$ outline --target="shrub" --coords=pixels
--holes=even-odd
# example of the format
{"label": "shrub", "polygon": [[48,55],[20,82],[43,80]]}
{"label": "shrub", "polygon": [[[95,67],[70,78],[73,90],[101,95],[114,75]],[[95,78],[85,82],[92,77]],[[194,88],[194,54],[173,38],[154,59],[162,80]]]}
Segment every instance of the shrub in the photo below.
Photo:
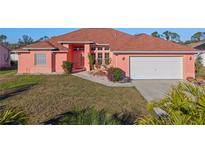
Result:
{"label": "shrub", "polygon": [[193,125],[193,124],[197,125],[201,124],[205,125],[205,86],[201,86],[195,85],[191,83],[180,83],[179,85],[172,89],[168,96],[161,100],[157,102],[154,102],[149,106],[152,111],[155,107],[158,107],[165,111],[168,115],[166,118],[154,117],[147,117],[143,118],[138,121],[136,121],[136,123],[143,124],[160,124],[164,125],[164,124],[168,125],[172,124],[177,125]]}
{"label": "shrub", "polygon": [[65,73],[70,74],[72,71],[73,64],[71,62],[65,61],[64,60],[62,67],[65,72]]}
{"label": "shrub", "polygon": [[56,123],[53,124],[58,124],[63,125],[61,124],[72,125],[115,125],[120,124],[120,121],[116,120],[113,116],[107,113],[103,110],[99,111],[97,110],[93,107],[88,107],[88,108],[78,111],[73,112],[63,116],[62,118],[58,119]]}
{"label": "shrub", "polygon": [[0,113],[0,125],[14,125],[27,124],[28,118],[26,114],[24,112],[15,110],[16,109],[9,109],[7,110],[6,110]]}
{"label": "shrub", "polygon": [[124,79],[125,77],[125,72],[119,68],[114,68],[112,67],[108,69],[108,79],[111,81],[119,81]]}
{"label": "shrub", "polygon": [[198,72],[202,69],[200,68],[204,68],[203,67],[202,61],[204,59],[200,56],[199,55],[196,59],[195,63],[196,73],[200,73]]}

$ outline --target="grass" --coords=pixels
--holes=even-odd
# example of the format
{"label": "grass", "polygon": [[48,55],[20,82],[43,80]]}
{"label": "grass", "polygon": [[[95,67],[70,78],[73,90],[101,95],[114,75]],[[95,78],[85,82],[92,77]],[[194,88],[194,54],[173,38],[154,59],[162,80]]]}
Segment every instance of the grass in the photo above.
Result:
{"label": "grass", "polygon": [[1,83],[0,84],[0,90],[5,90],[19,88],[27,86],[34,85],[40,82],[43,78],[42,76],[19,76],[11,80]]}
{"label": "grass", "polygon": [[16,74],[16,70],[1,70],[0,73],[0,77],[6,77],[11,76],[15,74]]}
{"label": "grass", "polygon": [[146,102],[139,92],[134,88],[118,88],[108,87],[95,83],[72,76],[64,75],[42,76],[38,76],[15,76],[15,80],[7,81],[3,83],[0,83],[0,87],[3,89],[15,88],[27,85],[36,83],[36,85],[27,90],[16,95],[0,101],[0,107],[4,106],[7,108],[15,107],[20,108],[24,111],[29,115],[29,124],[40,124],[45,122],[67,112],[73,111],[77,109],[79,110],[83,109],[87,107],[94,106],[98,111],[103,109],[107,112],[111,114],[121,113],[122,112],[133,113],[138,116],[143,116],[148,113],[146,109]]}

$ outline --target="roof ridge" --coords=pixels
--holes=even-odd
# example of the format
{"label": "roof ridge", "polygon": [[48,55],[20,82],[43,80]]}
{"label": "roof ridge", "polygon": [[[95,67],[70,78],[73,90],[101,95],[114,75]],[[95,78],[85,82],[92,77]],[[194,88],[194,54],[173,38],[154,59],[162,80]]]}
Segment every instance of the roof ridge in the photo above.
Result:
{"label": "roof ridge", "polygon": [[[191,46],[189,46],[184,44],[180,44],[176,42],[170,40],[166,40],[162,38],[158,37],[155,37],[151,35],[147,34],[144,33],[144,35],[151,37],[155,39],[162,40],[162,41],[171,43],[179,46],[183,46],[184,48],[184,46],[189,47]],[[194,47],[193,50],[195,50]]]}
{"label": "roof ridge", "polygon": [[81,31],[81,30],[86,28],[82,28],[75,30],[61,35],[55,36],[47,40],[51,40],[54,39],[58,37],[61,37],[65,35],[75,33],[73,32]]}
{"label": "roof ridge", "polygon": [[58,49],[58,47],[57,47],[48,40],[45,40],[46,44],[47,43],[54,48]]}

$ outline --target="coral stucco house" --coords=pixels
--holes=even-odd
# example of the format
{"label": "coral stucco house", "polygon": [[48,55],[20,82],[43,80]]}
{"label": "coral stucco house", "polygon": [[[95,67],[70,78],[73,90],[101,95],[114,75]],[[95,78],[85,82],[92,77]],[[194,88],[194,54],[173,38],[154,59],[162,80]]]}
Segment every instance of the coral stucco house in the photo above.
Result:
{"label": "coral stucco house", "polygon": [[109,60],[110,60],[109,66],[118,67],[125,71],[127,76],[131,77],[133,79],[185,79],[188,77],[195,77],[195,66],[194,64],[195,60],[194,56],[197,52],[191,47],[178,44],[158,38],[153,37],[146,34],[132,35],[112,29],[102,28],[87,28],[78,30],[43,41],[23,47],[19,52],[19,60],[18,73],[63,73],[63,70],[61,66],[63,61],[68,61],[73,62],[73,70],[89,70],[89,65],[88,54],[94,55],[97,63],[106,65]]}
{"label": "coral stucco house", "polygon": [[6,45],[0,44],[0,70],[2,68],[6,68],[10,67],[10,49],[5,46]]}

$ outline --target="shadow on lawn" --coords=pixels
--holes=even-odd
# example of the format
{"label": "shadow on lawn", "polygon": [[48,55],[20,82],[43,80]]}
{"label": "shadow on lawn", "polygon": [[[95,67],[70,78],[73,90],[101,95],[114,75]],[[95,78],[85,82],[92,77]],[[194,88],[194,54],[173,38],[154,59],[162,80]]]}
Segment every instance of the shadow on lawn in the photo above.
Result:
{"label": "shadow on lawn", "polygon": [[32,84],[18,88],[10,90],[3,92],[3,94],[0,94],[0,101],[8,98],[16,95],[20,93],[28,90],[32,88],[30,87],[32,87],[37,84]]}
{"label": "shadow on lawn", "polygon": [[[116,113],[112,115],[110,114],[108,114],[103,110],[95,112],[97,111],[94,108],[94,112],[90,112],[90,108],[87,108],[80,111],[67,112],[63,114],[56,116],[56,118],[54,118],[42,123],[42,124],[51,125],[133,125],[134,123],[134,122],[138,116],[135,114],[131,112],[125,111],[120,113]],[[92,108],[91,110],[93,110]]]}

